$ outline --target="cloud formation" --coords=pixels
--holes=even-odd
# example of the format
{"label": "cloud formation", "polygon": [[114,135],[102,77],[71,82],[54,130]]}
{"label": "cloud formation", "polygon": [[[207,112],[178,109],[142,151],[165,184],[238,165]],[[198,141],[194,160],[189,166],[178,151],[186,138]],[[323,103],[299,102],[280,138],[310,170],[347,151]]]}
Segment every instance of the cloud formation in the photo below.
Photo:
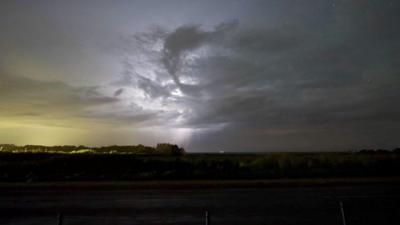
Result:
{"label": "cloud formation", "polygon": [[[90,13],[79,13],[74,21],[60,12],[59,18],[51,13],[42,18],[40,11],[54,12],[37,4],[29,13],[35,18],[29,21],[23,16],[13,13],[3,13],[1,17],[14,18],[17,24],[32,31],[32,37],[26,36],[23,30],[9,25],[6,19],[1,20],[0,25],[7,34],[0,38],[0,46],[12,45],[4,49],[14,54],[14,59],[2,53],[4,72],[0,76],[1,123],[32,123],[51,126],[108,127],[97,130],[115,134],[108,143],[118,145],[120,140],[131,141],[134,135],[137,141],[146,140],[184,143],[189,151],[251,151],[274,150],[332,150],[352,148],[392,148],[399,144],[400,125],[399,86],[400,32],[398,27],[400,3],[393,1],[354,0],[314,1],[299,3],[292,1],[223,1],[196,4],[196,8],[182,2],[164,1],[137,4],[121,2],[113,8],[106,4],[97,4]],[[83,76],[90,64],[83,66],[76,62],[93,62],[84,54],[95,54],[90,75]],[[37,28],[44,22],[49,34],[45,35]],[[104,12],[121,12],[123,16],[104,16]],[[53,75],[54,68],[64,68],[59,75]],[[176,12],[176,4],[189,11]],[[93,49],[94,44],[100,42],[101,51]],[[71,11],[80,4],[64,6]],[[105,59],[111,59],[112,63],[101,63]],[[49,4],[51,10],[58,6]],[[147,8],[150,13],[138,9]],[[89,15],[86,21],[81,15]],[[165,6],[168,10],[157,11]],[[28,58],[23,52],[29,50]],[[18,46],[26,46],[22,51]]]}
{"label": "cloud formation", "polygon": [[[236,21],[217,25],[212,30],[203,30],[200,25],[185,25],[170,31],[159,27],[141,34],[141,38],[131,39],[130,46],[141,46],[149,52],[133,50],[124,53],[128,56],[123,60],[131,66],[125,68],[125,77],[135,80],[135,87],[147,94],[148,98],[141,106],[146,107],[147,102],[159,102],[165,112],[173,112],[178,122],[163,121],[169,125],[194,129],[221,128],[210,132],[212,137],[217,132],[223,136],[236,137],[244,132],[255,134],[246,140],[258,143],[263,135],[271,140],[278,136],[301,136],[310,132],[317,137],[324,137],[320,140],[310,140],[318,147],[334,147],[368,145],[378,145],[389,139],[393,142],[400,120],[400,107],[395,104],[400,95],[398,87],[400,82],[397,62],[398,48],[388,50],[387,46],[397,46],[396,41],[400,33],[391,26],[395,11],[387,10],[393,14],[376,20],[358,9],[359,2],[339,4],[336,18],[324,27],[315,28],[298,26],[291,24],[270,29],[241,27]],[[351,32],[340,30],[348,28],[354,19],[345,17],[358,17],[356,22],[363,21],[369,24],[372,19],[374,24],[369,25],[369,31],[365,31],[353,24],[359,31]],[[340,131],[360,134],[353,140],[339,141]],[[372,135],[376,135],[376,142],[368,142]],[[376,32],[389,25],[388,30],[382,29],[388,34]],[[256,144],[259,150],[268,143]],[[205,141],[210,136],[206,135],[201,141]],[[376,10],[369,6],[367,10]],[[226,130],[237,130],[232,133]],[[333,141],[327,141],[331,136]],[[271,141],[271,146],[277,146]]]}
{"label": "cloud formation", "polygon": [[[85,116],[85,109],[89,107],[113,103],[118,101],[116,98],[103,95],[98,91],[96,87],[73,87],[57,81],[45,81],[35,80],[30,78],[2,73],[0,77],[0,99],[1,105],[0,116],[3,122],[12,122],[33,123],[37,122],[40,124],[44,121],[56,125],[65,126],[67,125],[64,120],[73,118],[77,121]],[[71,124],[67,126],[75,126]],[[26,118],[23,120],[20,118]]]}

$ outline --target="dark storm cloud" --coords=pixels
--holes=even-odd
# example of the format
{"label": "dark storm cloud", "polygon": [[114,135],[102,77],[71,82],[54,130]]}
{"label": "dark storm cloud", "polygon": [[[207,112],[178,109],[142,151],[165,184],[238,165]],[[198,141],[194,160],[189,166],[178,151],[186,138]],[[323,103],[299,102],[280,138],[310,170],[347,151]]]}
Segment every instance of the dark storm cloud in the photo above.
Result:
{"label": "dark storm cloud", "polygon": [[176,84],[180,86],[182,85],[177,74],[179,68],[183,62],[181,58],[183,54],[195,49],[201,46],[207,42],[216,41],[215,39],[222,36],[229,31],[235,28],[237,24],[236,22],[222,24],[216,27],[214,31],[208,32],[203,31],[197,26],[185,26],[177,28],[175,31],[169,34],[166,37],[164,41],[162,61]]}
{"label": "dark storm cloud", "polygon": [[108,96],[103,91],[101,86],[76,87],[57,81],[42,81],[15,75],[8,75],[3,72],[0,76],[0,117],[4,120],[10,122],[19,122],[40,125],[46,125],[68,127],[77,127],[81,128],[94,126],[99,128],[103,125],[124,126],[137,126],[141,124],[144,126],[161,122],[156,120],[160,118],[165,119],[172,115],[160,115],[160,112],[156,110],[146,110],[132,103],[126,109],[119,98],[125,89],[119,89]]}
{"label": "dark storm cloud", "polygon": [[[192,110],[185,116],[186,120],[184,126],[201,128],[219,124],[227,127],[217,133],[221,139],[240,136],[243,132],[252,133],[246,140],[255,141],[258,150],[264,144],[259,135],[272,138],[276,135],[282,144],[285,135],[297,141],[303,135],[312,133],[321,138],[321,142],[313,139],[316,147],[336,146],[333,140],[338,141],[340,131],[359,134],[353,141],[349,140],[344,141],[356,145],[380,143],[384,140],[391,140],[391,144],[396,143],[394,131],[398,131],[400,122],[400,106],[396,103],[399,99],[400,74],[398,68],[400,48],[398,42],[400,31],[393,26],[400,18],[394,9],[399,3],[381,4],[370,1],[337,1],[332,18],[324,26],[312,27],[299,26],[294,23],[272,28],[242,27],[237,22],[220,25],[211,30],[205,30],[198,25],[186,25],[169,32],[165,31],[157,38],[163,42],[162,48],[153,62],[167,70],[159,76],[170,75],[177,86],[185,95],[176,100]],[[184,77],[197,79],[194,84],[185,84]],[[158,35],[150,31],[147,35],[153,37]],[[375,142],[368,141],[371,136],[375,136]],[[205,135],[200,141],[208,140],[209,136]],[[331,134],[332,142],[327,140]],[[368,135],[359,135],[370,131]]]}
{"label": "dark storm cloud", "polygon": [[[116,1],[112,3],[90,1],[22,3],[22,1],[5,1],[1,3],[0,68],[4,73],[0,74],[0,93],[2,122],[27,118],[24,122],[39,119],[48,121],[63,118],[72,118],[114,124],[116,129],[159,130],[171,129],[171,137],[184,136],[190,133],[193,138],[186,147],[191,150],[215,151],[222,145],[226,150],[306,150],[310,147],[316,150],[368,147],[396,147],[400,138],[400,108],[399,103],[400,87],[400,31],[398,27],[400,4],[396,1],[353,0],[311,1],[240,0],[198,1]],[[146,136],[145,140],[158,139],[153,136]]]}
{"label": "dark storm cloud", "polygon": [[153,81],[145,77],[138,75],[136,77],[136,83],[138,88],[144,90],[144,91],[149,98],[154,98],[165,97],[169,95],[169,94],[168,90],[164,87]]}
{"label": "dark storm cloud", "polygon": [[120,88],[114,92],[114,97],[117,97],[121,95],[124,91],[124,89],[122,88]]}
{"label": "dark storm cloud", "polygon": [[118,99],[114,97],[109,97],[103,94],[99,91],[99,87],[74,87],[58,81],[42,81],[20,76],[6,74],[3,71],[0,76],[0,102],[2,103],[0,107],[0,116],[5,120],[11,122],[21,120],[34,124],[36,123],[40,124],[47,123],[55,125],[65,125],[69,123],[75,124],[78,120],[85,118],[89,118],[94,120],[99,119],[93,114],[88,114],[87,108],[94,107],[105,106],[118,103]]}

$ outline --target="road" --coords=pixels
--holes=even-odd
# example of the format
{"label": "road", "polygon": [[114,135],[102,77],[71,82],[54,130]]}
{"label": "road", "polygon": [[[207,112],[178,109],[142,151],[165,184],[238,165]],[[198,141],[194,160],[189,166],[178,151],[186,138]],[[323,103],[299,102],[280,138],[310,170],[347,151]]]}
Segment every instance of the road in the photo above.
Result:
{"label": "road", "polygon": [[210,211],[211,225],[243,225],[247,224],[262,225],[338,225],[342,224],[339,202],[343,202],[347,225],[396,225],[400,224],[400,185],[396,184],[338,186],[332,187],[239,188],[231,189],[227,188],[183,189],[176,190],[164,189],[138,190],[101,190],[91,189],[73,190],[63,189],[45,190],[35,189],[1,190],[0,195],[0,225],[51,225],[56,224],[57,212],[64,212],[64,225],[160,225],[190,225],[205,224],[205,210]]}

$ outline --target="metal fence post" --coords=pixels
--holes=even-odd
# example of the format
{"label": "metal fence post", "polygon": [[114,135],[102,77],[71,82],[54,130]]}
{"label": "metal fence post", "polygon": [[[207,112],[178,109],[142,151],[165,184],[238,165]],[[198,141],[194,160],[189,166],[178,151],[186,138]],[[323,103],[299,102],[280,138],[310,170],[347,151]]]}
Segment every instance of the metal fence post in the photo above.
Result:
{"label": "metal fence post", "polygon": [[64,217],[62,213],[58,213],[57,218],[57,225],[62,225],[63,223],[63,217]]}
{"label": "metal fence post", "polygon": [[343,225],[346,225],[345,214],[344,213],[343,202],[341,201],[339,202],[340,206],[341,212],[342,217]]}
{"label": "metal fence post", "polygon": [[206,225],[210,225],[210,214],[208,210],[205,211],[206,222],[205,220],[206,224]]}

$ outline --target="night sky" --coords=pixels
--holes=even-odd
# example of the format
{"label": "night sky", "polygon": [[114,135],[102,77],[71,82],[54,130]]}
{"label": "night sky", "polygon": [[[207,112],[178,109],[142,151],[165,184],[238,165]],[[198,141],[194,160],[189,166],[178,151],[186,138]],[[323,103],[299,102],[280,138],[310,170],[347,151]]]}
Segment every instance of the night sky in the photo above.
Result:
{"label": "night sky", "polygon": [[191,152],[245,151],[322,151],[370,148],[396,148],[400,143],[400,1],[378,0],[220,0],[198,1],[192,0],[94,1],[34,1],[0,0],[0,143],[56,145],[124,145],[137,144],[154,145],[161,142],[169,142],[181,145]]}

